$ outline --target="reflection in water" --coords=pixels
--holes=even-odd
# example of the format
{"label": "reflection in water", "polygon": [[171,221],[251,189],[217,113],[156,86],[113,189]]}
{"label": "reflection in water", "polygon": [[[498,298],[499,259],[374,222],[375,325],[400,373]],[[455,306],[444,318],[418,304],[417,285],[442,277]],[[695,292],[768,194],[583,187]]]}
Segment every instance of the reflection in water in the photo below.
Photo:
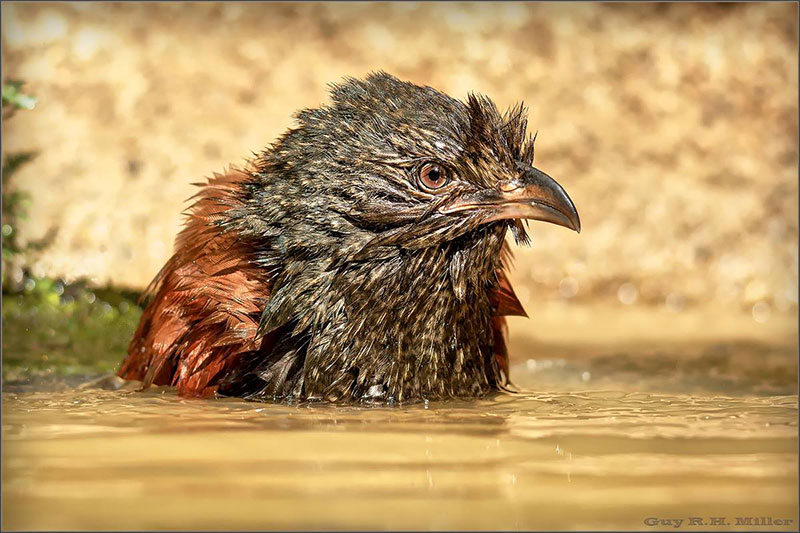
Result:
{"label": "reflection in water", "polygon": [[694,397],[600,391],[503,395],[482,401],[371,407],[259,404],[230,399],[213,401],[180,399],[170,390],[156,389],[147,392],[82,390],[3,394],[3,523],[7,528],[128,529],[272,529],[277,528],[374,529],[643,529],[645,518],[727,517],[725,529],[737,529],[737,517],[768,517],[794,520],[787,530],[797,529],[797,397]]}

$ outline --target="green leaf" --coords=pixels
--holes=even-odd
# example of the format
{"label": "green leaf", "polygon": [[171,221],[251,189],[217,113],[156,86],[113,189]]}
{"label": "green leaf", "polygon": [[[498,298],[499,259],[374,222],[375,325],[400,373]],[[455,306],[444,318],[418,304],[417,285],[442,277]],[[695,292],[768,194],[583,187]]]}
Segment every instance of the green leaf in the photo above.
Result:
{"label": "green leaf", "polygon": [[22,81],[8,81],[2,85],[2,107],[11,106],[18,109],[32,110],[36,104],[36,96],[25,94],[21,92]]}
{"label": "green leaf", "polygon": [[10,177],[15,173],[17,169],[25,163],[33,159],[38,154],[32,150],[28,152],[23,152],[11,154],[7,154],[3,162],[2,169],[3,184],[5,185]]}

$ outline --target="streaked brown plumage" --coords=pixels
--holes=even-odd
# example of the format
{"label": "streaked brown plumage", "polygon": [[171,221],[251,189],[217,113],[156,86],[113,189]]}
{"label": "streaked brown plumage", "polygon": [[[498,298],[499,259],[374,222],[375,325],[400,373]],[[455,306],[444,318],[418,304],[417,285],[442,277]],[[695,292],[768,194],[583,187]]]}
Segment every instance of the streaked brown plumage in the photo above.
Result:
{"label": "streaked brown plumage", "polygon": [[225,394],[259,399],[302,398],[337,400],[403,400],[481,395],[504,386],[509,378],[504,315],[525,315],[506,276],[510,254],[503,237],[510,227],[517,241],[528,242],[521,219],[545,220],[577,230],[581,227],[573,203],[556,182],[531,166],[534,142],[526,137],[524,109],[520,106],[501,116],[488,98],[471,96],[466,105],[427,87],[419,87],[381,73],[333,87],[333,105],[298,113],[299,124],[243,169],[233,168],[203,185],[188,213],[186,228],[177,236],[174,254],[147,289],[148,303],[118,375],[150,384],[173,384],[183,395]]}

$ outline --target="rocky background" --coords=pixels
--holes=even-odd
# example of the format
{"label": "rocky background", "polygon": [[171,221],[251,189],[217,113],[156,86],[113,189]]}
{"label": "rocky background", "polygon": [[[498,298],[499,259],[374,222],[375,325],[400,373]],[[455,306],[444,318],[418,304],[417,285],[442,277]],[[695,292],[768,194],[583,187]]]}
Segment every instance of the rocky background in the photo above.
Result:
{"label": "rocky background", "polygon": [[470,90],[490,95],[502,109],[522,99],[529,105],[532,130],[537,130],[537,165],[569,190],[584,223],[581,235],[548,224],[532,224],[533,246],[516,250],[515,288],[533,319],[513,319],[512,340],[560,341],[737,336],[794,344],[797,336],[798,254],[798,7],[793,3],[713,4],[524,4],[306,3],[302,4],[186,3],[5,3],[1,6],[3,79],[24,79],[26,91],[37,95],[37,107],[2,123],[2,152],[37,151],[39,156],[19,170],[12,186],[31,194],[30,216],[16,231],[22,240],[36,240],[55,229],[53,244],[30,260],[35,274],[141,290],[167,260],[193,183],[260,150],[293,123],[292,112],[326,102],[326,84],[379,69],[464,99]]}

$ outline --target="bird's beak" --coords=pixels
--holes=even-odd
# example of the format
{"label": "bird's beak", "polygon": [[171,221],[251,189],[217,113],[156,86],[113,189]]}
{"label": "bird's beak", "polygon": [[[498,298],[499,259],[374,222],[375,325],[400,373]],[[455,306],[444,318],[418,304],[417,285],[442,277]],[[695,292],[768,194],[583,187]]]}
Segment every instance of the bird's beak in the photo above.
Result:
{"label": "bird's beak", "polygon": [[462,196],[439,209],[442,214],[465,213],[479,211],[485,214],[484,223],[513,219],[530,219],[548,222],[568,228],[580,233],[581,226],[578,213],[572,201],[563,188],[551,177],[535,168],[526,165],[517,177],[499,183],[497,187]]}

